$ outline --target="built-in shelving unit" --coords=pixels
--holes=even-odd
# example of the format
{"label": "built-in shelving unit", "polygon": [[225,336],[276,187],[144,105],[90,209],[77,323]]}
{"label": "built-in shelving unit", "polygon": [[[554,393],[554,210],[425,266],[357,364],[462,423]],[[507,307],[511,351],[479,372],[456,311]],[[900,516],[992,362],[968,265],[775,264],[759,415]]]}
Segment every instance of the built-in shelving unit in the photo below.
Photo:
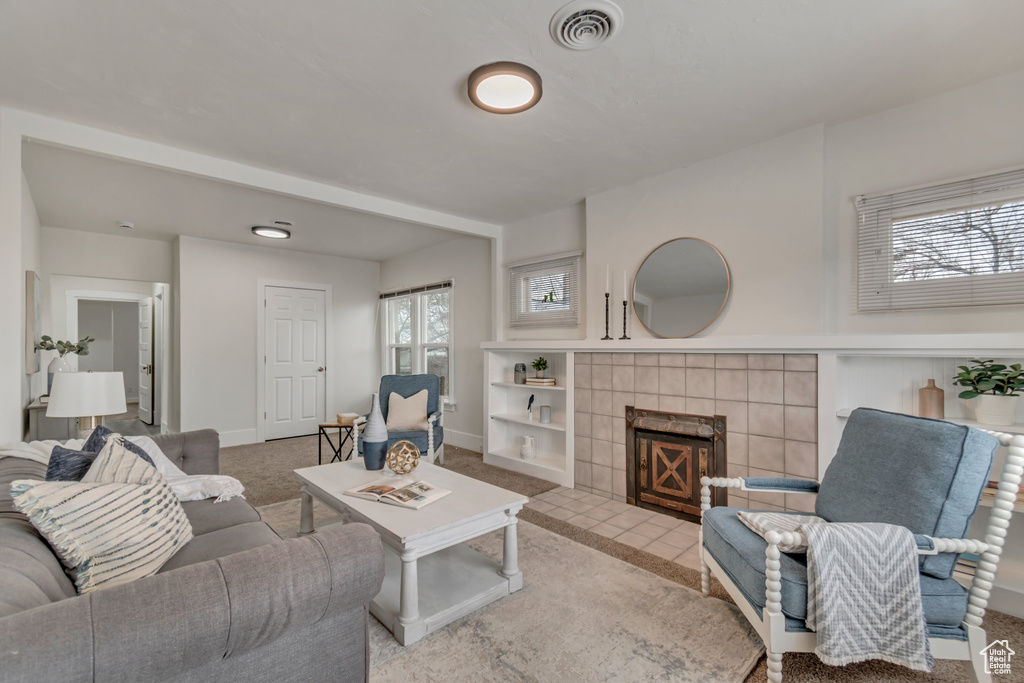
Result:
{"label": "built-in shelving unit", "polygon": [[[572,435],[574,431],[574,408],[572,387],[573,377],[573,355],[571,351],[538,349],[485,350],[486,413],[488,417],[484,441],[484,462],[570,487],[574,486],[574,456]],[[534,374],[530,363],[540,355],[549,360],[546,376],[555,378],[555,386],[540,386],[514,383],[514,367],[516,363],[526,363],[529,375]],[[520,450],[524,436],[533,436],[535,457],[531,459],[520,458]],[[551,407],[551,423],[540,423],[540,408],[543,404]],[[526,411],[531,394],[534,398],[532,417]]]}

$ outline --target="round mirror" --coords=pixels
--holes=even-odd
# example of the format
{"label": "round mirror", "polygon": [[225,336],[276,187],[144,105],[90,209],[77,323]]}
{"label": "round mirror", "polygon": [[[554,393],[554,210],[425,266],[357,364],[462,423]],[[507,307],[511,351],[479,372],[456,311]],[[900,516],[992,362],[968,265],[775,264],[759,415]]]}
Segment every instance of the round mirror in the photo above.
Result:
{"label": "round mirror", "polygon": [[717,249],[705,241],[694,238],[681,238],[667,242],[651,252],[640,267],[634,281],[633,302],[635,313],[643,325],[654,335],[667,338],[690,337],[707,328],[721,313],[728,298],[730,287],[730,275],[726,261]]}

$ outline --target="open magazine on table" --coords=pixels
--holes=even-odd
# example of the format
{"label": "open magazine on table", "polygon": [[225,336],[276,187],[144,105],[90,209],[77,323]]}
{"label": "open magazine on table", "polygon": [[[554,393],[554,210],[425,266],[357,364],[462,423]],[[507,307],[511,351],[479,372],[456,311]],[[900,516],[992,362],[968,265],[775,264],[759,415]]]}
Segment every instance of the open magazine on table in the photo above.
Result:
{"label": "open magazine on table", "polygon": [[374,481],[344,492],[344,494],[413,509],[418,509],[449,494],[450,490],[440,488],[421,480],[410,477],[389,477]]}

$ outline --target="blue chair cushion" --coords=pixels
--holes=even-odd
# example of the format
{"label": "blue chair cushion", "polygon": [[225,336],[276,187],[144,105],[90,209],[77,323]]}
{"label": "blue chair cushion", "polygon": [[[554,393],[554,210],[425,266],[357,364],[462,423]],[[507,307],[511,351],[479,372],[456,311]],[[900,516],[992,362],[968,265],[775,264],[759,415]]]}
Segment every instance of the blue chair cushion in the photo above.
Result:
{"label": "blue chair cushion", "polygon": [[[816,501],[816,514],[831,522],[878,522],[904,526],[916,534],[948,538],[965,538],[991,467],[998,440],[989,434],[954,423],[860,408],[853,412],[848,420],[836,454],[823,476]],[[920,571],[940,579],[951,578],[957,555],[950,553],[925,557]]]}
{"label": "blue chair cushion", "polygon": [[[726,507],[715,507],[703,514],[703,543],[705,548],[722,568],[759,615],[765,604],[766,541],[743,524],[737,516],[738,509]],[[954,579],[939,579],[922,574],[921,583],[923,610],[926,622],[938,636],[961,639],[956,633],[967,611],[967,590]],[[782,612],[787,618],[787,630],[805,631],[804,623],[807,605],[807,572],[805,555],[783,553],[780,559],[782,579]]]}
{"label": "blue chair cushion", "polygon": [[[427,451],[428,443],[428,435],[426,431],[393,431],[388,433],[388,447],[399,441],[406,440],[412,442],[420,450],[421,456]],[[434,424],[434,446],[436,450],[443,442],[443,427]],[[361,457],[363,453],[363,442],[360,438],[358,452]]]}
{"label": "blue chair cushion", "polygon": [[421,374],[419,375],[386,375],[381,378],[379,389],[379,400],[381,412],[386,422],[388,415],[389,399],[392,392],[397,393],[406,399],[425,389],[428,391],[427,408],[427,415],[433,414],[439,410],[440,396],[440,380],[437,375],[429,374]]}

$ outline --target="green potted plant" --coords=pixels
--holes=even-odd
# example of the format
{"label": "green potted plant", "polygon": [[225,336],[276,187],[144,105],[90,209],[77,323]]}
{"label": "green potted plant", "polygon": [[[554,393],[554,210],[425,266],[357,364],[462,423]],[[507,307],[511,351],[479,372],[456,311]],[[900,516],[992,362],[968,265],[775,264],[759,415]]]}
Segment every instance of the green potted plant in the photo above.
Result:
{"label": "green potted plant", "polygon": [[547,360],[543,357],[539,357],[532,362],[532,367],[535,369],[537,378],[544,378],[545,374],[545,371],[548,366]]}
{"label": "green potted plant", "polygon": [[70,363],[64,358],[68,353],[81,356],[88,355],[89,351],[89,344],[96,339],[88,336],[81,339],[76,343],[61,340],[55,341],[48,335],[43,335],[35,345],[35,350],[56,350],[59,355],[50,362],[47,368],[47,395],[50,391],[55,373],[72,371]]}
{"label": "green potted plant", "polygon": [[1013,423],[1019,392],[1024,390],[1024,371],[1021,364],[1006,365],[997,363],[992,360],[970,359],[971,366],[958,366],[960,370],[953,378],[953,384],[967,388],[959,394],[959,398],[971,400],[977,422],[990,425],[1008,425]]}

